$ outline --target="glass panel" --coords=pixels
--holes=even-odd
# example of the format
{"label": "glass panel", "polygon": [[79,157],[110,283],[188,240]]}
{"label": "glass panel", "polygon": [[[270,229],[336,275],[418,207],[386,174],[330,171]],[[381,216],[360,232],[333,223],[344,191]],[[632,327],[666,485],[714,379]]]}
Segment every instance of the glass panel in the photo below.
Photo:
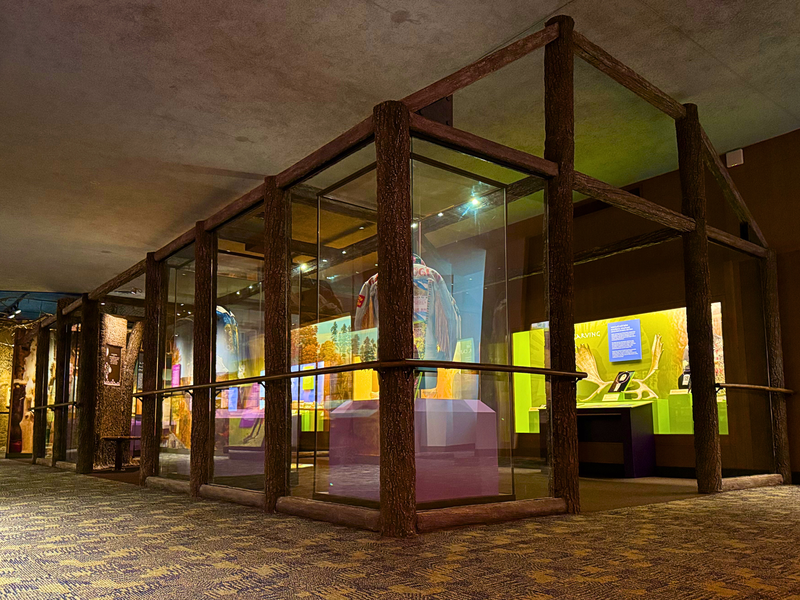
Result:
{"label": "glass panel", "polygon": [[[378,339],[374,292],[377,267],[377,217],[374,143],[369,145],[290,190],[292,207],[291,256],[291,371],[297,371],[376,360]],[[378,401],[377,376],[371,369],[346,373],[293,379],[291,383],[292,445],[291,477],[292,494],[313,497],[360,499],[377,502],[378,433],[369,429],[369,441],[361,440],[353,456],[342,456],[337,449],[350,447],[354,442],[352,427],[358,427],[367,413],[376,418]]]}
{"label": "glass panel", "polygon": [[213,483],[228,486],[262,491],[264,487],[264,388],[257,384],[230,387],[218,392],[215,402],[215,412],[214,431],[215,441],[212,479]]}
{"label": "glass panel", "polygon": [[[48,365],[47,374],[46,401],[48,405],[52,405],[56,403],[56,357],[57,339],[58,333],[57,328],[51,327],[49,331]],[[52,458],[54,427],[54,410],[46,409],[45,458]]]}
{"label": "glass panel", "polygon": [[[412,198],[413,202],[412,243],[415,255],[414,276],[414,332],[417,359],[508,364],[508,271],[506,249],[506,222],[513,209],[515,222],[528,218],[540,210],[540,202],[534,195],[542,186],[542,180],[414,138],[412,146]],[[522,269],[519,262],[515,261],[515,273]]]}
{"label": "glass panel", "polygon": [[[263,269],[264,210],[263,204],[221,227],[217,233],[216,291],[217,295],[215,343],[215,374],[217,382],[264,375],[264,308],[262,287]],[[217,484],[262,491],[264,484],[264,391],[260,384],[227,388],[218,391],[214,400],[215,422],[214,466],[212,472],[212,481]]]}
{"label": "glass panel", "polygon": [[[421,385],[427,375],[419,375],[415,404],[416,492],[419,507],[468,503],[477,499],[514,499],[514,470],[512,464],[512,395],[511,376],[506,373],[439,369],[436,377],[439,388],[447,388],[450,393],[443,396],[429,394]],[[544,493],[539,495],[547,495],[547,487],[545,479]]]}
{"label": "glass panel", "polygon": [[[761,280],[758,259],[733,250],[710,244],[709,253],[713,298],[725,308],[720,313],[713,311],[715,342],[715,358],[724,353],[724,370],[717,374],[717,383],[727,382],[739,384],[769,385]],[[721,441],[723,476],[728,477],[773,472],[773,453],[770,402],[769,393],[752,390],[724,389],[717,394],[720,422]]]}
{"label": "glass panel", "polygon": [[13,360],[14,334],[14,329],[0,329],[0,456],[4,457],[9,450],[7,445],[9,440],[10,404],[11,400]]}
{"label": "glass panel", "polygon": [[263,239],[264,235],[263,204],[252,211],[228,223],[218,230],[218,246],[216,272],[217,309],[215,374],[218,381],[264,375],[264,346],[263,335],[264,311],[262,286],[263,270]]}
{"label": "glass panel", "polygon": [[79,410],[76,405],[78,397],[79,364],[81,347],[81,331],[80,316],[74,316],[70,325],[70,334],[69,338],[70,344],[68,383],[67,391],[68,395],[68,401],[71,405],[67,407],[66,438],[66,461],[75,463],[77,456],[77,423],[80,416]]}
{"label": "glass panel", "polygon": [[[189,385],[193,384],[193,322],[195,283],[194,243],[166,259],[168,274],[168,289],[164,314],[166,319],[164,368],[162,376],[162,389]],[[161,477],[188,479],[189,473],[191,438],[191,414],[192,396],[186,392],[163,396],[161,404],[161,434],[159,467]]]}

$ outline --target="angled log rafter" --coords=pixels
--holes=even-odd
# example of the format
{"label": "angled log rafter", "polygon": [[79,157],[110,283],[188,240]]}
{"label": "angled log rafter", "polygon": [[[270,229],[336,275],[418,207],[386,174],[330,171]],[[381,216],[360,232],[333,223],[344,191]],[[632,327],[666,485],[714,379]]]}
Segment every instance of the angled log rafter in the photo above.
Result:
{"label": "angled log rafter", "polygon": [[413,113],[434,103],[510,64],[552,41],[558,36],[558,25],[554,24],[504,47],[412,94],[405,97],[402,101],[409,109]]}
{"label": "angled log rafter", "polygon": [[704,152],[705,163],[720,187],[725,198],[738,218],[740,222],[748,224],[755,234],[762,246],[767,247],[766,239],[745,203],[743,198],[732,179],[727,168],[722,161],[705,131],[701,130]]}
{"label": "angled log rafter", "polygon": [[573,33],[573,47],[575,54],[590,64],[674,119],[682,118],[686,113],[685,108],[677,101],[592,42],[578,32]]}

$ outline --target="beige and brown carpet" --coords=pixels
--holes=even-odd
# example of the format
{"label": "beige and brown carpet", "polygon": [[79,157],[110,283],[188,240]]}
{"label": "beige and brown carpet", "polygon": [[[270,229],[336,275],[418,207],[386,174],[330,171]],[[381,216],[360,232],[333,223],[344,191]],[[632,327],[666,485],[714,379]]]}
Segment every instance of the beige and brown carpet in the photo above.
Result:
{"label": "beige and brown carpet", "polygon": [[381,539],[375,534],[284,516],[267,516],[255,509],[167,494],[103,479],[0,460],[0,598],[28,599],[149,598],[201,599],[226,598],[277,598],[356,600],[409,598],[478,599],[579,599],[674,598],[681,599],[800,598],[800,489],[793,487],[765,488],[571,517],[564,516],[441,532],[403,541]]}

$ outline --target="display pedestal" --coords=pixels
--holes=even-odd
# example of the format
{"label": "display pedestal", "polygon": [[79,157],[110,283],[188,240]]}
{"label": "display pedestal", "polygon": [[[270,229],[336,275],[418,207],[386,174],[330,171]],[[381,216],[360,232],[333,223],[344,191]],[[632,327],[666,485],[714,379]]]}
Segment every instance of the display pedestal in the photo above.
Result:
{"label": "display pedestal", "polygon": [[[495,412],[479,400],[443,399],[419,398],[415,403],[416,498],[418,504],[454,499],[499,496],[497,421]],[[347,401],[331,412],[329,468],[326,491],[331,496],[377,501],[379,497],[379,400]]]}

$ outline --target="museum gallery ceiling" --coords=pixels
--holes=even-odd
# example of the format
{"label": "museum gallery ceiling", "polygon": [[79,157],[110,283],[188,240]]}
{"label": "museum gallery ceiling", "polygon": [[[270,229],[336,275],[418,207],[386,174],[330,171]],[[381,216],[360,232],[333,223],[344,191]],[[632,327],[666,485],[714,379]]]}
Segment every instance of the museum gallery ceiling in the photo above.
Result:
{"label": "museum gallery ceiling", "polygon": [[[698,103],[705,129],[721,152],[800,128],[800,71],[784,67],[800,63],[799,2],[611,0],[463,2],[459,3],[374,1],[191,3],[54,1],[7,4],[0,22],[0,135],[0,191],[3,212],[0,234],[7,247],[0,258],[0,279],[6,289],[78,292],[94,288],[256,185],[264,175],[280,171],[364,118],[377,102],[404,96],[543,25],[544,20],[557,12],[574,16],[577,29],[680,101]],[[677,162],[672,121],[581,61],[576,61],[576,168],[618,186],[675,169]],[[542,67],[541,50],[455,95],[455,126],[540,155],[543,143]]]}

